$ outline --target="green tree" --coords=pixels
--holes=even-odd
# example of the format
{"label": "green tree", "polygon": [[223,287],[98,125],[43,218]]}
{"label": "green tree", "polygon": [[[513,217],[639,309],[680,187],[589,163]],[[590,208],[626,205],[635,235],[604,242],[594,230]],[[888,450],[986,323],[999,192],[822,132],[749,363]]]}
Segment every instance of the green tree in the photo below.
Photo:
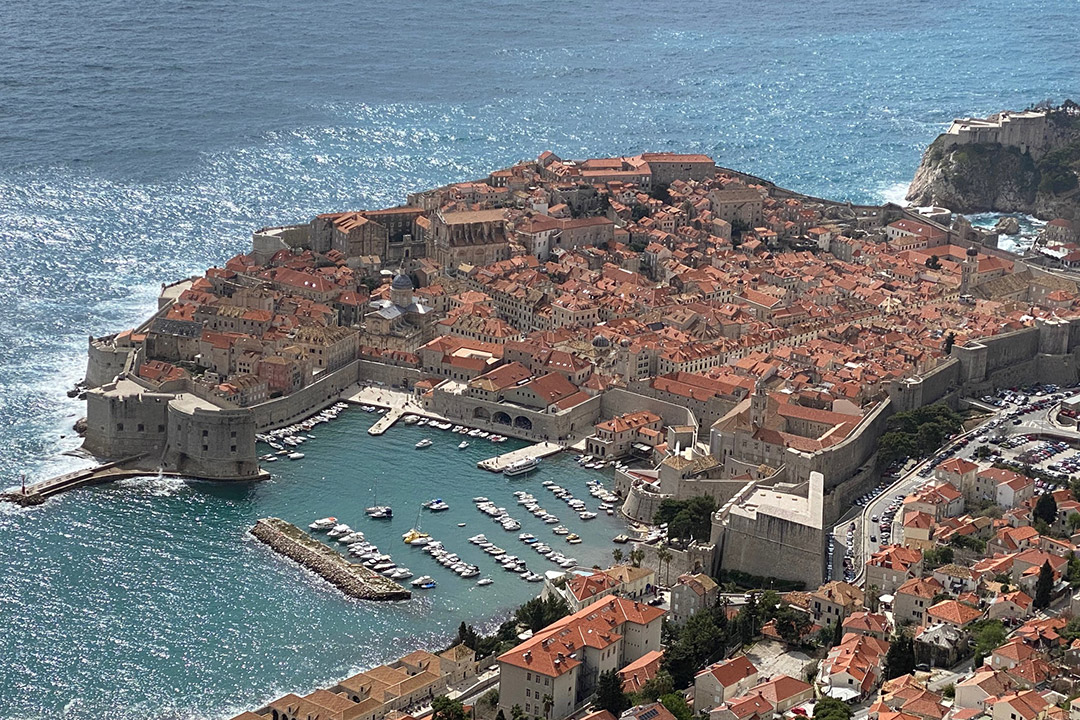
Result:
{"label": "green tree", "polygon": [[1034,606],[1037,609],[1042,609],[1048,607],[1050,603],[1053,586],[1053,572],[1048,561],[1044,561],[1040,569],[1035,591]]}
{"label": "green tree", "polygon": [[524,712],[520,705],[515,704],[511,709],[511,720],[525,720],[526,717]]}
{"label": "green tree", "polygon": [[[667,571],[665,574],[665,587],[670,586],[670,581],[669,577],[670,571],[670,561],[672,556],[671,552],[666,545],[660,545],[656,552],[658,564],[662,566],[667,562]],[[1076,517],[1080,517],[1079,513]]]}
{"label": "green tree", "polygon": [[458,700],[451,699],[444,695],[435,698],[432,702],[433,716],[433,720],[466,720],[466,715],[463,704]]}
{"label": "green tree", "polygon": [[885,679],[891,679],[914,672],[916,663],[913,641],[906,631],[901,630],[894,638],[887,653],[885,664]]}
{"label": "green tree", "polygon": [[775,618],[777,632],[784,641],[792,645],[800,644],[804,635],[809,629],[812,624],[809,617],[805,614],[789,607],[785,607],[778,611]]}
{"label": "green tree", "polygon": [[630,551],[630,560],[633,567],[640,567],[645,555],[645,551],[640,548],[636,548]]}
{"label": "green tree", "polygon": [[852,716],[852,709],[845,703],[832,697],[823,697],[815,704],[813,716],[813,720],[851,720]]}
{"label": "green tree", "polygon": [[687,703],[683,694],[673,692],[664,695],[659,699],[662,705],[678,720],[693,720],[693,712]]}
{"label": "green tree", "polygon": [[613,560],[616,565],[620,564],[624,558],[623,551],[619,548],[615,548],[612,552]]}
{"label": "green tree", "polygon": [[622,689],[622,681],[616,670],[612,669],[600,673],[597,680],[595,705],[601,709],[607,710],[617,717],[625,710],[630,707],[629,699]]}
{"label": "green tree", "polygon": [[634,705],[643,704],[656,701],[662,696],[674,692],[674,684],[672,676],[665,670],[662,669],[658,671],[657,675],[647,681],[637,693],[633,694],[631,699]]}
{"label": "green tree", "polygon": [[843,634],[843,628],[842,623],[839,619],[833,623],[832,646],[838,645],[842,642]]}
{"label": "green tree", "polygon": [[698,496],[684,500],[663,499],[654,516],[654,525],[668,524],[668,537],[691,539],[703,541],[710,537],[712,517],[716,510],[715,500],[706,496]]}
{"label": "green tree", "polygon": [[943,345],[943,351],[946,355],[950,355],[955,343],[956,335],[955,333],[950,331],[946,336]]}
{"label": "green tree", "polygon": [[1080,502],[1080,478],[1072,478],[1069,483],[1069,488],[1074,500]]}
{"label": "green tree", "polygon": [[556,595],[552,595],[545,598],[535,598],[528,601],[518,608],[515,614],[515,619],[520,624],[535,632],[540,630],[570,614],[570,608],[564,599]]}
{"label": "green tree", "polygon": [[[984,657],[1003,644],[1006,638],[1006,630],[1000,620],[982,620],[972,625],[970,630],[975,643],[975,651],[978,656]],[[976,663],[975,668],[980,664]]]}
{"label": "green tree", "polygon": [[1052,494],[1047,493],[1040,496],[1033,511],[1033,517],[1038,520],[1041,520],[1051,527],[1057,519],[1057,504]]}

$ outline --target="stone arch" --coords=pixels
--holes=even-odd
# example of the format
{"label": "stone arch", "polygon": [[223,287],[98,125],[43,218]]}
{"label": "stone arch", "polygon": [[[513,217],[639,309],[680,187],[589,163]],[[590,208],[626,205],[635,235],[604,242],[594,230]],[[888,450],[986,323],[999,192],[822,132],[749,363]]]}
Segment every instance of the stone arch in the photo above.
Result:
{"label": "stone arch", "polygon": [[491,416],[490,412],[486,409],[482,407],[476,407],[473,412],[472,415],[474,419],[490,420]]}
{"label": "stone arch", "polygon": [[519,416],[514,419],[514,427],[527,430],[532,430],[532,421],[528,417],[524,416]]}
{"label": "stone arch", "polygon": [[510,416],[506,413],[502,411],[497,411],[492,417],[493,422],[498,424],[509,425],[511,424],[511,420]]}

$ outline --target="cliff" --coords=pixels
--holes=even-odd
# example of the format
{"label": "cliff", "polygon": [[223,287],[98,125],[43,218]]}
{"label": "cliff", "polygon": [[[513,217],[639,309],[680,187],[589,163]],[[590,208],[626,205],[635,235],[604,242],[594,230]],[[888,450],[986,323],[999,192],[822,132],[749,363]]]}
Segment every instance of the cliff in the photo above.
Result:
{"label": "cliff", "polygon": [[[947,133],[941,135],[927,148],[907,194],[907,199],[914,204],[942,206],[961,213],[986,212],[1021,212],[1048,220],[1058,217],[1080,220],[1080,193],[1078,175],[1080,168],[1080,117],[1074,111],[1058,109],[1038,118],[1039,126],[1032,129],[1041,142],[1038,147],[1010,140],[1010,133],[995,133],[994,118],[985,121],[956,121]],[[966,122],[978,129],[971,131]]]}

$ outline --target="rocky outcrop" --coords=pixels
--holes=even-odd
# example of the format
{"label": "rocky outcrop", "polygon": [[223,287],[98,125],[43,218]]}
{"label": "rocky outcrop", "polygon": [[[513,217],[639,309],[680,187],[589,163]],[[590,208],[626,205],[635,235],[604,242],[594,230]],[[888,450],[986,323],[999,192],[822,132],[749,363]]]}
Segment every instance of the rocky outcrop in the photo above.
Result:
{"label": "rocky outcrop", "polygon": [[1080,164],[1080,120],[1075,113],[1060,112],[1054,120],[1062,129],[1052,135],[1055,141],[1049,150],[1039,153],[1037,161],[1030,153],[1015,147],[998,143],[956,143],[954,136],[942,134],[927,149],[907,193],[907,199],[913,204],[945,207],[960,213],[994,212],[1031,214],[1047,220],[1059,217],[1080,220],[1080,180],[1077,175]]}
{"label": "rocky outcrop", "polygon": [[1018,221],[1015,217],[1007,216],[1002,218],[996,223],[994,228],[998,233],[1011,236],[1019,234],[1020,230],[1020,226]]}

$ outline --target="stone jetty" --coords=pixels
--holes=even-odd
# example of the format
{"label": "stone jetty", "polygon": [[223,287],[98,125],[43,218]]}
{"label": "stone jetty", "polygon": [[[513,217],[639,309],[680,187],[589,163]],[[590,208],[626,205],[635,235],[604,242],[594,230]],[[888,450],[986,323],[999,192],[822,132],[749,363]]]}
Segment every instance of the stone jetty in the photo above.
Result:
{"label": "stone jetty", "polygon": [[333,549],[315,539],[299,528],[279,518],[264,518],[259,520],[249,532],[280,554],[285,556],[328,581],[348,596],[366,600],[376,600],[389,601],[410,599],[411,592],[397,583],[376,573],[363,565],[353,563]]}

